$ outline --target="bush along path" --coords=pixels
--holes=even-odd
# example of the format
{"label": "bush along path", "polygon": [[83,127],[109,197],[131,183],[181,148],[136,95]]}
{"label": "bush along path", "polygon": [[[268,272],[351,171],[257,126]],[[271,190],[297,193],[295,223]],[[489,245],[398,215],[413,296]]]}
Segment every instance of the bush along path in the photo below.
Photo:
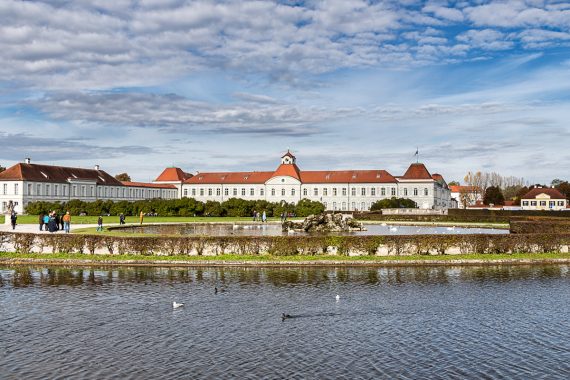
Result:
{"label": "bush along path", "polygon": [[540,233],[497,235],[423,235],[359,236],[203,236],[184,237],[176,236],[146,236],[130,237],[95,234],[49,234],[0,232],[0,252],[15,252],[22,255],[33,253],[41,253],[124,255],[132,254],[142,256],[183,256],[214,257],[228,254],[246,256],[316,256],[320,257],[403,256],[413,255],[422,256],[480,254],[488,255],[499,254],[560,252],[565,255],[569,251],[570,233]]}

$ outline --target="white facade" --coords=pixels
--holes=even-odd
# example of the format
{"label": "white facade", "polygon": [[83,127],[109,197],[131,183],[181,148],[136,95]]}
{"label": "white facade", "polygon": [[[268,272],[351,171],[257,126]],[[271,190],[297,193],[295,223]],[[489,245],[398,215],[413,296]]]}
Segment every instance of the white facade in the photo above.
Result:
{"label": "white facade", "polygon": [[[50,170],[57,171],[60,167],[49,167],[42,164],[40,172],[46,177],[42,181],[34,180],[2,178],[11,176],[0,173],[0,213],[7,212],[10,204],[14,205],[14,210],[20,214],[24,213],[26,205],[31,202],[41,201],[50,202],[65,202],[76,199],[88,202],[99,200],[120,201],[124,200],[131,201],[156,198],[175,199],[179,197],[179,190],[172,186],[164,185],[129,183],[125,184],[115,180],[113,185],[107,185],[101,184],[100,176],[96,175],[97,180],[92,178],[87,179],[70,177],[63,181],[59,177],[49,182]],[[107,178],[108,174],[97,169],[97,172],[105,173],[101,175]],[[64,168],[73,173],[74,168]],[[87,169],[77,169],[84,173]],[[28,162],[24,165],[32,165]]]}
{"label": "white facade", "polygon": [[[366,211],[377,201],[394,197],[411,199],[422,209],[448,209],[451,205],[451,198],[449,189],[440,175],[430,175],[423,164],[412,164],[404,176],[394,177],[384,170],[322,171],[302,172],[296,165],[294,156],[288,152],[282,158],[280,167],[274,172],[222,173],[199,173],[193,176],[177,168],[168,168],[151,184],[131,182],[119,183],[97,167],[93,170],[47,166],[43,165],[19,164],[0,174],[0,212],[6,212],[11,201],[18,213],[23,213],[28,203],[37,201],[62,202],[78,199],[84,201],[106,200],[117,201],[132,201],[156,198],[168,199],[193,198],[201,202],[214,201],[223,202],[233,198],[279,202],[296,203],[303,199],[322,202],[327,210],[342,211]],[[51,181],[49,179],[57,176],[57,169],[65,169],[67,174]],[[23,169],[34,172],[35,177],[27,180]],[[13,169],[18,165],[22,165],[21,173]],[[20,173],[21,179],[14,175],[15,171]],[[49,173],[53,168],[54,176]]]}
{"label": "white facade", "polygon": [[[322,202],[327,210],[350,211],[367,211],[375,201],[394,197],[411,199],[422,209],[445,209],[450,207],[451,203],[450,191],[443,180],[436,180],[429,175],[429,178],[417,179],[390,176],[392,182],[359,182],[363,176],[358,177],[359,172],[366,173],[366,178],[375,179],[368,171],[350,171],[353,175],[343,182],[316,182],[315,177],[321,177],[325,181],[338,172],[302,172],[296,166],[294,157],[289,153],[281,158],[281,166],[274,172],[226,173],[199,173],[183,182],[181,188],[181,197],[190,197],[202,202],[212,201],[223,202],[231,198],[240,198],[246,200],[263,200],[271,202],[279,202],[296,203],[303,199]],[[248,183],[255,175],[266,180]],[[311,183],[303,182],[304,173],[311,177]],[[232,175],[235,182],[224,181]],[[288,171],[292,175],[285,175]]]}

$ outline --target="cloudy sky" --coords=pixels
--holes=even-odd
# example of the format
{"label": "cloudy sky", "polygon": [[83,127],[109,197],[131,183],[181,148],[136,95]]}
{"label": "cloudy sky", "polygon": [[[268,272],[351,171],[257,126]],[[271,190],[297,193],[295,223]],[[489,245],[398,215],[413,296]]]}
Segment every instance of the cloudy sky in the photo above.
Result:
{"label": "cloudy sky", "polygon": [[570,177],[570,3],[566,1],[367,1],[345,0],[315,1],[60,0],[29,1],[1,0],[0,13],[0,164],[7,167],[28,157],[38,163],[88,167],[98,164],[111,174],[127,171],[136,180],[151,181],[167,166],[178,166],[187,171],[272,170],[278,165],[280,155],[290,148],[297,156],[300,169],[384,169],[399,176],[413,159],[416,146],[430,171],[443,173],[447,180],[461,179],[468,170],[496,171],[538,182]]}

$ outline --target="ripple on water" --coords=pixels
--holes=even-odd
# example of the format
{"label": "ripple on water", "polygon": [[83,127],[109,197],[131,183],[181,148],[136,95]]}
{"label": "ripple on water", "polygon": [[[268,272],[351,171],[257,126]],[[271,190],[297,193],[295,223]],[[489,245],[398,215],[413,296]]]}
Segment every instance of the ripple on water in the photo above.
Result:
{"label": "ripple on water", "polygon": [[[0,288],[0,308],[3,320],[0,333],[4,350],[0,355],[0,371],[5,378],[159,379],[164,378],[347,378],[405,378],[565,378],[570,371],[570,341],[567,294],[570,289],[569,271],[534,267],[484,268],[371,268],[256,269],[128,268],[74,272],[29,268],[35,281],[21,288],[13,279],[13,268],[0,270],[4,286]],[[186,303],[184,308],[172,310],[172,300]],[[228,291],[213,295],[214,285]],[[283,312],[295,317],[282,321],[280,317]],[[342,296],[336,303],[335,294]]]}

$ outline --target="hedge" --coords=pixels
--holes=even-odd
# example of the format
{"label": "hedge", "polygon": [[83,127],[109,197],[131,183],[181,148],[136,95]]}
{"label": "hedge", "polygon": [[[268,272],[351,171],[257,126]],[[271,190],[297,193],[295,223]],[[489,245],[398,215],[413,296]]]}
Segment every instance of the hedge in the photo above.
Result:
{"label": "hedge", "polygon": [[558,220],[554,219],[540,220],[512,220],[510,223],[510,232],[518,234],[539,233],[570,233],[570,220]]}
{"label": "hedge", "polygon": [[540,220],[566,218],[570,220],[570,211],[529,211],[489,210],[476,210],[448,209],[448,215],[384,215],[380,212],[368,212],[354,213],[354,217],[360,220],[395,221],[411,221],[434,222],[454,222],[477,223],[507,223],[513,220]]}
{"label": "hedge", "polygon": [[267,216],[278,216],[284,213],[293,213],[298,216],[306,216],[323,212],[325,207],[322,203],[305,199],[300,200],[297,204],[276,202],[270,202],[263,200],[246,200],[239,198],[231,198],[221,203],[216,201],[201,202],[193,198],[185,198],[179,199],[152,199],[133,201],[124,201],[98,200],[90,202],[73,199],[67,202],[46,202],[42,201],[30,202],[26,207],[26,214],[37,215],[55,210],[60,212],[69,211],[73,215],[85,214],[90,216],[107,215],[138,215],[142,211],[146,213],[151,212],[156,213],[161,216],[179,216],[183,217],[200,216],[212,216],[251,217],[254,210],[261,213],[265,211]]}
{"label": "hedge", "polygon": [[128,254],[149,255],[206,255],[237,254],[260,255],[264,254],[285,256],[292,255],[408,255],[481,254],[567,252],[570,241],[570,234],[545,233],[497,235],[493,234],[461,235],[406,235],[374,236],[224,236],[219,237],[207,236],[181,237],[160,236],[154,237],[118,237],[106,235],[70,234],[43,234],[0,232],[0,251],[14,251],[22,253],[48,253],[52,252],[92,254],[99,253],[114,255]]}

